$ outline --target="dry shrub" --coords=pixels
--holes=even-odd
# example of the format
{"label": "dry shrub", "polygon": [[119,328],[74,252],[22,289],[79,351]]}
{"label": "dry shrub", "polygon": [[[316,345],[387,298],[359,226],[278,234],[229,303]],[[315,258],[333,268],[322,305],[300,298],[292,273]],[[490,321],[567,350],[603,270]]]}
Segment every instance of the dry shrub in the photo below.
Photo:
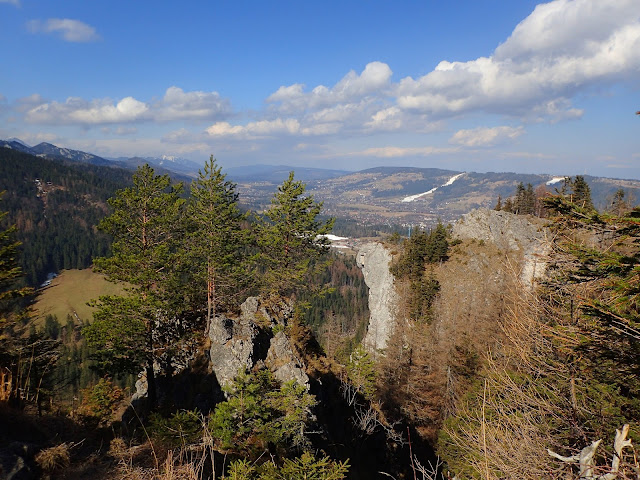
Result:
{"label": "dry shrub", "polygon": [[70,462],[70,446],[65,443],[53,447],[42,450],[35,456],[35,460],[38,465],[46,474],[50,474],[69,466]]}
{"label": "dry shrub", "polygon": [[120,437],[116,437],[111,440],[109,448],[109,455],[115,458],[120,460],[124,459],[126,455],[128,450],[128,446],[124,439]]}
{"label": "dry shrub", "polygon": [[[430,323],[408,321],[409,311],[406,302],[401,301],[397,312],[399,321],[383,357],[377,358],[380,366],[378,390],[386,406],[398,406],[397,413],[412,423],[423,438],[434,441],[445,418],[456,414],[457,403],[469,391],[487,352],[501,350],[504,336],[500,328],[510,304],[507,293],[513,281],[508,260],[518,265],[520,258],[514,253],[512,259],[492,245],[480,246],[466,242],[464,248],[453,252],[449,260],[435,267],[434,272],[441,287],[433,306],[433,317]],[[395,279],[396,294],[401,300],[411,295],[409,282]]]}
{"label": "dry shrub", "polygon": [[[557,358],[557,342],[552,341],[552,330],[539,320],[549,314],[547,306],[529,289],[522,287],[510,292],[512,302],[502,327],[505,343],[501,353],[488,356],[483,378],[459,405],[455,416],[446,422],[440,438],[440,450],[451,468],[462,476],[490,480],[500,478],[515,478],[524,480],[564,478],[564,474],[553,470],[553,463],[546,454],[546,447],[560,447],[551,443],[569,429],[567,419],[571,411],[571,403],[566,380],[571,378],[570,367]],[[574,340],[568,333],[563,342],[570,343]]]}
{"label": "dry shrub", "polygon": [[10,370],[4,367],[0,367],[0,402],[4,402],[8,401],[11,395],[12,389],[12,375]]}
{"label": "dry shrub", "polygon": [[[157,453],[152,442],[141,446],[128,447],[122,439],[113,439],[109,450],[115,458],[120,458],[120,462],[117,479],[122,480],[198,480],[214,472],[211,478],[215,478],[213,439],[203,418],[202,436],[199,442],[191,445],[184,445],[178,449],[166,451],[163,462],[156,457],[162,458],[161,453]],[[148,464],[152,456],[156,466],[150,467],[140,466],[140,463]],[[145,454],[147,462],[138,461],[139,454]]]}

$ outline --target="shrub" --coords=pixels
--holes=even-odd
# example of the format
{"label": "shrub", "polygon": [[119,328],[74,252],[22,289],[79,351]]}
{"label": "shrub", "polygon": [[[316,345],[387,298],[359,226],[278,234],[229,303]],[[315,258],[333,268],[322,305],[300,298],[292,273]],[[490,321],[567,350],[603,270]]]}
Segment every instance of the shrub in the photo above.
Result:
{"label": "shrub", "polygon": [[88,387],[82,391],[82,395],[83,401],[79,408],[79,413],[84,416],[96,419],[100,422],[105,422],[111,419],[112,416],[125,398],[125,390],[117,386],[108,378],[101,378],[99,382],[92,387]]}
{"label": "shrub", "polygon": [[35,456],[35,460],[38,465],[46,474],[50,474],[65,467],[69,466],[70,462],[69,444],[64,443],[53,447],[42,450]]}
{"label": "shrub", "polygon": [[151,414],[148,430],[150,435],[157,438],[173,447],[196,443],[202,438],[203,420],[199,414],[195,411],[184,410],[173,414],[169,418],[165,418],[158,414]]}

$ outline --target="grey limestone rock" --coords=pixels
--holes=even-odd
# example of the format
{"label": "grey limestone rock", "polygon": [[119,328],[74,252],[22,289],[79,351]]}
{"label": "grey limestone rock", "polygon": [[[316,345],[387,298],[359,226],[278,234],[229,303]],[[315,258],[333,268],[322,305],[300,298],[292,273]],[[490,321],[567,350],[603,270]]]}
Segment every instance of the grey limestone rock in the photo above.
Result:
{"label": "grey limestone rock", "polygon": [[277,379],[282,382],[293,380],[308,387],[309,379],[304,370],[304,364],[295,354],[286,335],[281,331],[273,336],[273,328],[279,325],[284,327],[293,314],[293,304],[283,301],[266,303],[255,297],[250,297],[241,306],[241,315],[237,318],[229,318],[223,315],[217,316],[210,326],[209,337],[211,341],[210,354],[210,365],[219,383],[223,387],[231,383],[239,372],[249,370],[255,366],[264,365],[272,371]]}
{"label": "grey limestone rock", "polygon": [[524,256],[520,278],[523,284],[530,285],[537,279],[542,277],[546,269],[546,257],[551,249],[547,238],[547,230],[542,219],[532,216],[516,215],[508,212],[485,209],[477,209],[463,216],[453,227],[453,236],[459,238],[475,239],[493,243],[499,250],[520,252]]}
{"label": "grey limestone rock", "polygon": [[209,332],[211,343],[210,354],[211,366],[221,386],[227,385],[242,371],[249,370],[258,359],[254,357],[256,342],[259,335],[259,330],[254,320],[244,314],[238,319],[233,319],[222,316],[218,316],[212,321]]}
{"label": "grey limestone rock", "polygon": [[289,340],[283,331],[279,332],[271,339],[270,346],[265,363],[268,368],[273,371],[276,379],[283,383],[294,380],[299,384],[309,388],[309,378],[304,369],[304,365],[300,359],[296,356]]}
{"label": "grey limestone rock", "polygon": [[362,270],[366,284],[369,288],[369,304],[370,316],[368,329],[363,342],[366,349],[373,352],[386,348],[389,339],[396,325],[397,300],[394,285],[394,278],[389,269],[392,255],[381,243],[366,243],[359,251],[357,257],[357,264]]}

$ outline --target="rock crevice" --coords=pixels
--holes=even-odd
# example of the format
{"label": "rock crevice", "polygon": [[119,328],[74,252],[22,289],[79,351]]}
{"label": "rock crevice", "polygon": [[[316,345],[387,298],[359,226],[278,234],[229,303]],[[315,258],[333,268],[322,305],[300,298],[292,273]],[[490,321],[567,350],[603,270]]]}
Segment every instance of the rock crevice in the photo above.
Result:
{"label": "rock crevice", "polygon": [[216,316],[209,329],[210,349],[210,366],[220,386],[224,387],[230,384],[239,373],[263,366],[270,369],[278,380],[282,383],[293,380],[309,389],[309,378],[305,372],[305,366],[301,359],[296,355],[290,342],[283,330],[294,313],[292,304],[283,301],[269,306],[258,297],[250,297],[241,305],[241,315],[237,318],[232,318],[222,315]]}

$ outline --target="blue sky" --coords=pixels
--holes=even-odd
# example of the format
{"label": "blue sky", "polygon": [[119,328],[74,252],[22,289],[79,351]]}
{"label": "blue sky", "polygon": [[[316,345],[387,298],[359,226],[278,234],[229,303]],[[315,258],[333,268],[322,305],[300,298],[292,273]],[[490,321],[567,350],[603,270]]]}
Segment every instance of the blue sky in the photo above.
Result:
{"label": "blue sky", "polygon": [[559,0],[543,4],[524,0],[319,2],[305,1],[195,1],[191,2],[0,0],[0,138],[18,137],[31,145],[44,141],[109,157],[176,155],[202,163],[213,153],[224,167],[261,163],[299,165],[353,170],[382,165],[436,167],[467,171],[508,171],[559,174],[588,174],[640,179],[640,77],[640,10],[637,0]]}

